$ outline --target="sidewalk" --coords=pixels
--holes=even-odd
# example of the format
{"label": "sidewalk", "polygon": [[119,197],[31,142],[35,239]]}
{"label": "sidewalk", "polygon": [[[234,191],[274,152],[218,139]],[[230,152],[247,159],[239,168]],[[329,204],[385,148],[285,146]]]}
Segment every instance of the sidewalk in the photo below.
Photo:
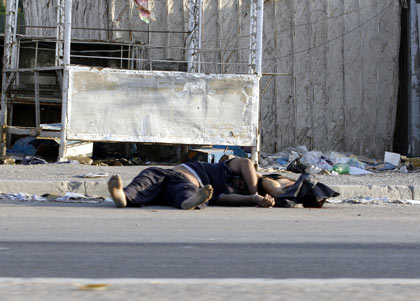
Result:
{"label": "sidewalk", "polygon": [[[63,195],[67,192],[81,193],[93,196],[108,197],[107,183],[108,177],[94,178],[84,178],[80,176],[91,174],[120,174],[125,184],[129,183],[139,172],[149,166],[114,167],[110,166],[94,166],[77,164],[48,164],[44,165],[0,165],[0,193],[16,193],[21,192],[39,195],[48,193],[52,194]],[[420,170],[413,171],[406,174],[398,172],[376,173],[371,175],[355,176],[346,175],[332,176],[317,176],[319,181],[329,186],[340,193],[338,200],[359,199],[375,199],[391,201],[396,200],[420,200]],[[291,177],[297,178],[299,174],[289,173]]]}

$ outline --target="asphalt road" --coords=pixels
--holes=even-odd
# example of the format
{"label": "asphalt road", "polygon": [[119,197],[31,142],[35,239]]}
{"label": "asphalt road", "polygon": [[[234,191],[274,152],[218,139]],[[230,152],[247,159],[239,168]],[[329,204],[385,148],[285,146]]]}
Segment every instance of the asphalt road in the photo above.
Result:
{"label": "asphalt road", "polygon": [[2,241],[0,245],[0,254],[3,259],[0,264],[1,277],[117,278],[269,278],[273,279],[306,278],[314,279],[325,278],[420,278],[420,244],[377,244],[361,243],[357,244],[329,243],[303,243],[299,244],[265,243],[246,244],[242,243],[126,243],[36,242],[14,242]]}
{"label": "asphalt road", "polygon": [[420,278],[420,226],[418,220],[420,206],[386,205],[380,206],[352,205],[327,205],[325,209],[297,209],[227,208],[217,207],[191,211],[175,210],[163,207],[115,209],[109,204],[6,203],[0,206],[0,277],[73,277],[106,278],[122,277],[151,278],[393,278]]}
{"label": "asphalt road", "polygon": [[[16,279],[91,279],[113,279],[117,281],[123,279],[172,279],[184,283],[162,287],[162,291],[153,290],[153,283],[146,282],[137,287],[150,292],[150,299],[165,290],[169,295],[173,289],[182,296],[186,297],[191,279],[207,281],[212,280],[206,284],[199,284],[211,295],[216,292],[219,299],[227,296],[234,299],[245,294],[264,296],[268,292],[276,293],[282,287],[293,293],[290,299],[297,300],[317,295],[321,298],[326,291],[341,293],[341,285],[345,285],[347,292],[364,287],[364,282],[355,285],[347,282],[335,284],[336,279],[396,280],[391,286],[376,282],[367,286],[366,291],[383,292],[389,290],[390,296],[411,296],[419,293],[420,275],[420,205],[372,205],[328,204],[322,209],[291,209],[233,208],[211,207],[204,210],[183,211],[162,207],[115,209],[112,204],[70,204],[0,201],[0,281],[0,289],[10,295],[22,293],[22,283],[16,285]],[[327,290],[325,283],[310,284],[297,282],[289,283],[290,279],[324,280],[331,281],[334,285]],[[235,290],[222,290],[231,288],[231,283],[216,284],[218,279],[242,279],[236,287],[239,295],[232,295]],[[268,279],[287,282],[270,284],[254,279]],[[58,284],[40,285],[39,292],[44,292],[49,285],[57,289]],[[31,288],[35,290],[38,286],[32,283]],[[185,286],[182,294],[179,285]],[[216,290],[209,289],[216,285]]]}

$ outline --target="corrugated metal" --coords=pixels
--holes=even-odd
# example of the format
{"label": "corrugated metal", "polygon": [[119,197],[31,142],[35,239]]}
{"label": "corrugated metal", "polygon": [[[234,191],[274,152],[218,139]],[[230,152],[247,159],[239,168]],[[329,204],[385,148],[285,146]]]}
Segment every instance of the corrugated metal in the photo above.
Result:
{"label": "corrugated metal", "polygon": [[[380,158],[386,150],[392,150],[398,89],[398,62],[400,31],[400,0],[272,0],[265,3],[263,72],[291,73],[291,76],[276,76],[261,99],[262,125],[262,150],[274,152],[289,146],[305,144],[311,149],[347,151]],[[202,56],[203,60],[228,65],[206,64],[202,69],[205,73],[246,71],[232,63],[248,61],[247,52],[240,49],[248,46],[249,0],[203,0],[203,47],[221,49],[215,52],[208,52]],[[156,19],[150,26],[140,21],[135,12],[131,8],[122,13],[130,0],[95,0],[89,1],[75,0],[74,19],[77,27],[84,20],[91,26],[148,29],[186,30],[186,0],[180,1],[169,0],[161,1],[150,0]],[[158,46],[182,46],[185,38],[182,34],[159,34],[133,33],[133,40]],[[48,24],[47,17],[54,14],[49,6],[49,13],[39,12],[49,0],[32,1],[26,0],[26,6],[30,11],[28,22],[40,19],[41,23]],[[147,55],[157,58],[183,59],[183,51],[163,48]],[[85,31],[85,38],[98,38],[98,32]],[[108,19],[109,9],[114,4],[114,22]],[[114,39],[128,39],[128,32],[118,36],[114,35]],[[261,86],[267,83],[269,77],[262,77]]]}

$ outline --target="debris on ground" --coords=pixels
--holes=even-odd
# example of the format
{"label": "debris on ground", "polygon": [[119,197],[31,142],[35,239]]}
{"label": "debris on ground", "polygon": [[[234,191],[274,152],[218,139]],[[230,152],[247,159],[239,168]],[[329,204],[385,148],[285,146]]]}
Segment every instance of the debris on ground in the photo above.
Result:
{"label": "debris on ground", "polygon": [[309,151],[305,145],[293,148],[288,148],[275,154],[262,153],[260,163],[261,171],[265,172],[286,171],[290,171],[296,173],[301,173],[305,172],[311,174],[336,175],[342,175],[346,174],[355,175],[360,175],[371,174],[375,172],[388,171],[393,171],[405,173],[416,168],[420,167],[420,158],[408,158],[399,154],[390,152],[385,152],[383,162],[352,154],[329,151],[324,153],[316,150]]}
{"label": "debris on ground", "polygon": [[68,192],[62,196],[54,194],[44,194],[40,196],[35,194],[31,195],[23,192],[17,193],[0,193],[0,200],[7,200],[27,202],[50,202],[73,203],[95,203],[93,204],[102,203],[113,203],[112,199],[102,197],[87,195],[79,193]]}
{"label": "debris on ground", "polygon": [[86,173],[88,174],[78,175],[75,177],[82,178],[106,178],[110,175],[107,173]]}
{"label": "debris on ground", "polygon": [[370,205],[374,204],[378,205],[385,204],[392,204],[413,205],[420,205],[420,200],[390,200],[386,197],[379,198],[365,197],[359,197],[361,198],[344,199],[346,200],[331,199],[327,200],[327,203],[334,204],[348,203],[351,204],[363,204]]}

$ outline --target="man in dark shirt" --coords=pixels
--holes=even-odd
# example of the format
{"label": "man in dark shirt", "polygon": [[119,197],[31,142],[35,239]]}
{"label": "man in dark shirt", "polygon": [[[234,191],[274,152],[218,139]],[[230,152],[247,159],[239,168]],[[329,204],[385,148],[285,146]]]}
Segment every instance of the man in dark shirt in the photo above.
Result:
{"label": "man in dark shirt", "polygon": [[[133,180],[128,186],[124,187],[120,176],[116,175],[112,176],[108,183],[109,191],[117,207],[122,208],[129,206],[155,205],[159,204],[172,206],[176,208],[185,209],[203,208],[208,205],[224,205],[239,206],[254,205],[262,207],[271,207],[275,205],[275,199],[270,194],[258,195],[258,180],[261,176],[256,172],[251,160],[243,158],[235,158],[221,163],[190,162],[178,165],[171,169],[164,169],[156,167],[151,167],[144,170],[137,176]],[[241,188],[240,183],[245,186]]]}

